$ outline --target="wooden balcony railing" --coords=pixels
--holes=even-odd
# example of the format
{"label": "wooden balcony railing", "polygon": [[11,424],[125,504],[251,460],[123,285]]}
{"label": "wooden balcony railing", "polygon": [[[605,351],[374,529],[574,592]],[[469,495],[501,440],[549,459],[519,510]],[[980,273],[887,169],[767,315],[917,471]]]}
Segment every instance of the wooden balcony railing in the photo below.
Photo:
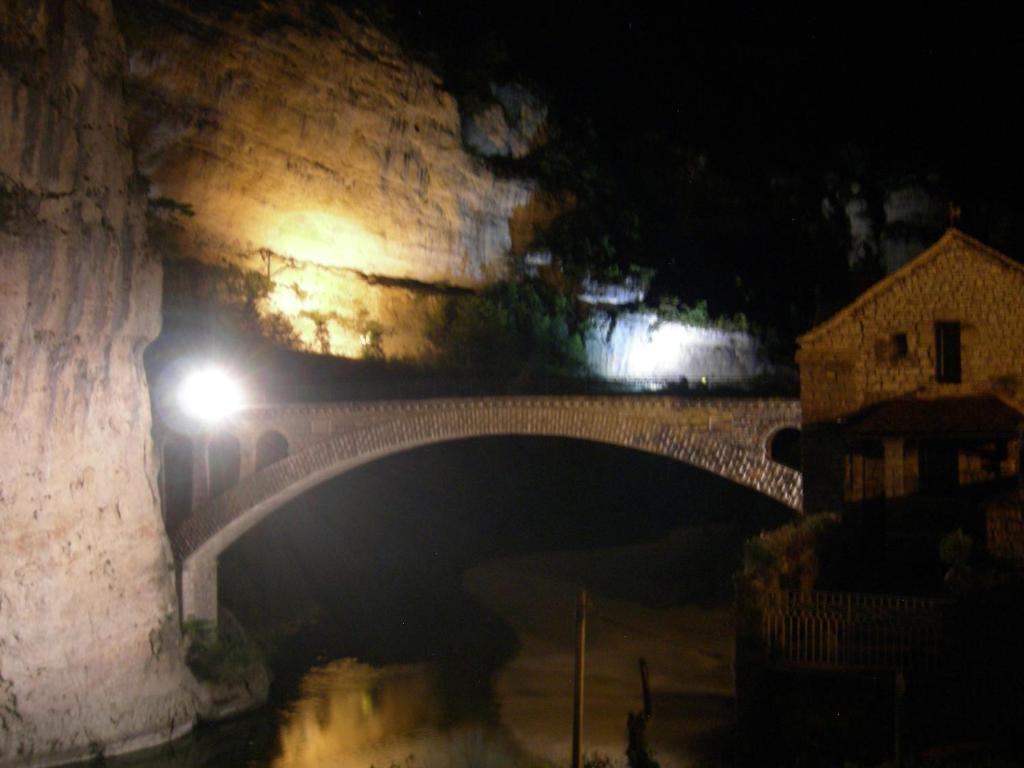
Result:
{"label": "wooden balcony railing", "polygon": [[941,638],[942,611],[947,602],[937,599],[853,593],[783,591],[766,596],[762,612],[762,637],[769,661],[785,666],[845,670],[900,670],[914,668],[934,668],[938,662]]}

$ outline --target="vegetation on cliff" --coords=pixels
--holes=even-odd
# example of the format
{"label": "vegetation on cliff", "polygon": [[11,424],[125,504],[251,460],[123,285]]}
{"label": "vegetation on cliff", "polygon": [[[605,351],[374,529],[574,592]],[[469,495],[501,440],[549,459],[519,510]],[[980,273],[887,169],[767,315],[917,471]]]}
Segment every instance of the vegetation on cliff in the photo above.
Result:
{"label": "vegetation on cliff", "polygon": [[258,272],[244,269],[232,264],[217,266],[187,259],[165,261],[164,295],[166,320],[175,328],[211,337],[263,339],[287,348],[300,349],[301,344],[290,321],[285,316],[266,307],[265,302],[274,286],[273,280]]}
{"label": "vegetation on cliff", "polygon": [[503,378],[528,379],[535,376],[576,374],[584,370],[585,362],[581,326],[570,299],[537,279],[520,282],[501,282],[478,294],[468,294],[450,299],[432,319],[427,335],[437,350],[437,362],[448,370]]}

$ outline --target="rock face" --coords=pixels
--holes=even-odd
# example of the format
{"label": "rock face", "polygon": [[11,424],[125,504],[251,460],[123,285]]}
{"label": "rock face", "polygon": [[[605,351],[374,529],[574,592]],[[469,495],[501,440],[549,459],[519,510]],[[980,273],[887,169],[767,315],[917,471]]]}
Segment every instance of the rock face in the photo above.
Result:
{"label": "rock face", "polygon": [[515,84],[491,85],[491,91],[495,101],[463,119],[463,139],[467,146],[486,157],[524,157],[543,140],[547,122],[547,109],[537,97],[524,88]]}
{"label": "rock face", "polygon": [[908,262],[929,245],[943,229],[946,209],[934,185],[913,180],[888,185],[884,192],[884,209],[885,225],[881,235],[881,251],[883,267],[887,273],[892,273]]}
{"label": "rock face", "polygon": [[826,219],[841,209],[845,217],[849,239],[848,264],[852,268],[879,266],[887,274],[892,273],[910,260],[938,236],[945,226],[947,207],[935,178],[910,178],[887,181],[873,187],[854,180],[833,199],[826,198],[823,202],[823,213]]}
{"label": "rock face", "polygon": [[[143,173],[152,180],[151,197],[168,197],[194,207],[178,236],[182,252],[209,263],[226,261],[261,270],[268,252],[275,283],[269,307],[288,316],[308,342],[314,334],[313,314],[327,315],[333,353],[359,354],[360,324],[379,323],[386,354],[415,356],[419,350],[404,318],[413,291],[425,284],[476,288],[507,275],[511,217],[531,199],[531,184],[496,178],[479,158],[464,149],[459,106],[432,71],[408,59],[389,38],[328,5],[294,0],[220,15],[196,3],[150,0],[125,4],[138,32],[129,34],[132,119]],[[505,125],[503,142],[515,151],[539,130],[528,121],[543,118],[522,108],[520,119]]]}
{"label": "rock face", "polygon": [[577,299],[585,304],[616,307],[639,304],[644,300],[646,293],[646,287],[643,281],[633,276],[627,276],[624,280],[613,282],[602,282],[588,275],[583,279]]}
{"label": "rock face", "polygon": [[852,269],[876,263],[878,259],[879,244],[876,229],[876,223],[873,217],[870,201],[863,191],[859,182],[853,182],[850,186],[849,196],[845,203],[844,210],[849,228],[850,244],[848,255],[848,264]]}
{"label": "rock face", "polygon": [[689,326],[678,322],[661,321],[655,312],[627,311],[616,315],[606,312],[598,312],[585,338],[586,357],[592,373],[603,378],[623,381],[651,379],[652,386],[658,382],[677,382],[683,379],[692,384],[703,383],[714,385],[744,383],[771,371],[761,354],[756,340],[747,333]]}
{"label": "rock face", "polygon": [[134,179],[122,93],[124,52],[108,0],[8,0],[0,11],[0,314],[0,766],[44,765],[153,744],[189,729],[194,719],[190,677],[183,666],[170,554],[159,509],[148,394],[141,361],[142,350],[159,329],[161,271],[145,244],[142,194]]}

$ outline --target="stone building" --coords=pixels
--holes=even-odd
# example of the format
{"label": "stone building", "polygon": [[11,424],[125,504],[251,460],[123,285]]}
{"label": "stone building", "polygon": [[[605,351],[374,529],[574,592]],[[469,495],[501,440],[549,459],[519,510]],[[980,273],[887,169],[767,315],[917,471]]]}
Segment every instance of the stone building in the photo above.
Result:
{"label": "stone building", "polygon": [[965,524],[963,514],[985,500],[1018,487],[1021,469],[1021,438],[1024,421],[1024,265],[951,228],[933,245],[798,340],[803,429],[803,462],[806,511],[881,512],[882,526],[905,514],[920,522],[925,511],[953,526]]}

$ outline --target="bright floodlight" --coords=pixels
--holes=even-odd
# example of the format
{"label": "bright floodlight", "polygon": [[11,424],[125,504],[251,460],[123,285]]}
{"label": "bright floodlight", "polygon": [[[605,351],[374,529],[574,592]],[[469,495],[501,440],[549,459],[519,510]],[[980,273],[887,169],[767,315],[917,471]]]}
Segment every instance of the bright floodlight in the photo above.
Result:
{"label": "bright floodlight", "polygon": [[190,417],[203,422],[212,423],[219,421],[237,412],[243,405],[243,397],[241,388],[228,374],[218,368],[211,367],[195,371],[185,377],[178,395],[178,402],[182,411]]}

